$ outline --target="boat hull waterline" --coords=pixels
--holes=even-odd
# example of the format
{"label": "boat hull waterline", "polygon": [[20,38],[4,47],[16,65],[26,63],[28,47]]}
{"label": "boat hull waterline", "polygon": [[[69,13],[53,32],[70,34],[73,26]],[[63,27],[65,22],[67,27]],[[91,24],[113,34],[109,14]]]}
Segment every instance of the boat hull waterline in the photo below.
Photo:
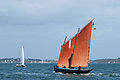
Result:
{"label": "boat hull waterline", "polygon": [[54,70],[56,72],[69,73],[84,74],[86,74],[93,70],[94,69],[79,69],[81,70],[75,69],[66,68],[56,67],[55,65]]}
{"label": "boat hull waterline", "polygon": [[16,67],[25,67],[25,65],[16,64]]}

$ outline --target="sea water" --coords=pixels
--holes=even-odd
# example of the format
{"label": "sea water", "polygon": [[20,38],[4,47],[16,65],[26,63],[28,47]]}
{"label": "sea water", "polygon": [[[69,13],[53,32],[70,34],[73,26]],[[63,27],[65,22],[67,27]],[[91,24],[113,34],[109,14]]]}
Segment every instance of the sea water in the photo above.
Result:
{"label": "sea water", "polygon": [[0,80],[120,80],[120,64],[90,64],[90,67],[93,68],[93,71],[89,72],[91,73],[85,74],[69,74],[57,73],[53,71],[53,67],[57,64],[55,63],[28,63],[27,62],[26,67],[18,67],[14,66],[17,64],[13,63],[0,63]]}

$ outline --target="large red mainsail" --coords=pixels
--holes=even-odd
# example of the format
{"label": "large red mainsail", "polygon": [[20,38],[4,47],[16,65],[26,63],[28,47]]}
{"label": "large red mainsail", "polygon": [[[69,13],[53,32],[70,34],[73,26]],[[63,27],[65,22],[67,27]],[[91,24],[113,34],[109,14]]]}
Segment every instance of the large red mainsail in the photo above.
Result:
{"label": "large red mainsail", "polygon": [[61,50],[60,55],[57,66],[60,67],[64,66],[63,65],[67,68],[72,67],[80,67],[78,66],[84,67],[88,67],[89,52],[90,46],[91,33],[92,27],[92,22],[93,20],[87,24],[81,31],[82,32],[79,32],[71,39],[61,46]]}
{"label": "large red mainsail", "polygon": [[92,21],[86,25],[78,35],[77,33],[77,40],[75,45],[75,49],[73,55],[71,63],[71,66],[69,67],[80,67],[78,66],[84,67],[88,67],[89,54],[90,44],[91,35],[92,25]]}

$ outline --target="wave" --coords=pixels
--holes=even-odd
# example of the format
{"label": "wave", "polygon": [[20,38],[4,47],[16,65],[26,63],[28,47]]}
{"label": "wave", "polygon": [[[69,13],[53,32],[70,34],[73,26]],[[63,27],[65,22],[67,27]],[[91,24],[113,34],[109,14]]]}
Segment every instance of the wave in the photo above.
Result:
{"label": "wave", "polygon": [[93,76],[96,77],[94,76],[99,77],[119,77],[120,79],[120,73],[90,73],[84,74],[80,74],[72,73],[74,74],[63,73],[59,72],[57,73],[53,72],[56,74],[62,75],[66,76],[64,75],[69,76],[77,77],[75,76],[79,77],[86,76],[86,77],[91,76]]}
{"label": "wave", "polygon": [[13,73],[0,73],[0,75],[28,75],[32,76],[33,75],[46,76],[50,76],[50,74],[42,73],[26,73],[20,72],[17,72]]}
{"label": "wave", "polygon": [[96,76],[107,77],[120,77],[120,73],[93,73],[95,77]]}

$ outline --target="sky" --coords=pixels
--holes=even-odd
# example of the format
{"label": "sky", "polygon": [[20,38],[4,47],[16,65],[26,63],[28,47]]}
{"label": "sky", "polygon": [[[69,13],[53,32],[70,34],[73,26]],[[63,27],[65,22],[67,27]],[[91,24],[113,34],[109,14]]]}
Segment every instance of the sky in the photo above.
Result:
{"label": "sky", "polygon": [[96,31],[92,31],[92,36],[90,52],[90,59],[92,60],[97,59],[116,58],[120,57],[120,52],[119,48],[120,42],[120,23],[120,0],[0,0],[0,58],[11,58],[9,57],[17,58],[21,56],[21,47],[23,44],[25,51],[25,58],[49,59],[56,59],[56,61],[59,57],[61,45],[62,45],[64,40],[65,36],[68,36],[68,40],[69,39],[75,35],[77,31],[77,28],[81,28],[85,26],[88,22],[94,18],[95,18],[94,22],[96,29]]}

